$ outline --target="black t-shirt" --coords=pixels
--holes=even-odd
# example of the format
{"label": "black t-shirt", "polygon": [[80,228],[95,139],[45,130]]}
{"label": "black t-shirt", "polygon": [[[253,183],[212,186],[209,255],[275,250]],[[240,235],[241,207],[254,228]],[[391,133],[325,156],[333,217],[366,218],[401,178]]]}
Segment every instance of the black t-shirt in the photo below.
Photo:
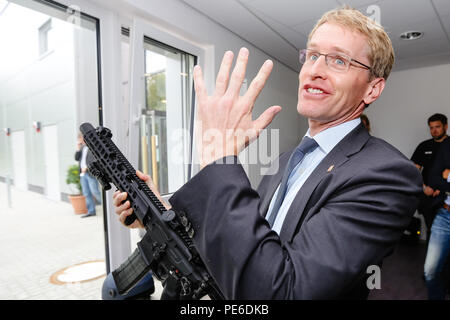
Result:
{"label": "black t-shirt", "polygon": [[447,169],[450,169],[450,139],[446,138],[440,145],[439,149],[436,154],[436,158],[435,158],[433,163],[432,168],[429,172],[429,183],[432,188],[441,190],[441,193],[450,192],[450,183],[443,179],[442,172]]}
{"label": "black t-shirt", "polygon": [[429,175],[436,153],[441,144],[440,142],[436,142],[433,138],[420,143],[412,155],[411,159],[414,163],[419,165],[423,167],[422,171],[422,175],[423,179],[425,185],[428,185],[429,181]]}

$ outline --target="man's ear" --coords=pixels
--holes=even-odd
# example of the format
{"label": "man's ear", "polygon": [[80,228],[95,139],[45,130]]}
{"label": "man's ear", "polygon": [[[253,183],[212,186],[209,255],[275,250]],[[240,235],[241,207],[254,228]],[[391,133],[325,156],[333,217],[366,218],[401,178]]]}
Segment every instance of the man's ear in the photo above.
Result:
{"label": "man's ear", "polygon": [[368,87],[366,95],[363,101],[366,105],[370,104],[376,100],[381,94],[384,89],[385,85],[385,81],[386,82],[384,78],[374,78],[368,85]]}

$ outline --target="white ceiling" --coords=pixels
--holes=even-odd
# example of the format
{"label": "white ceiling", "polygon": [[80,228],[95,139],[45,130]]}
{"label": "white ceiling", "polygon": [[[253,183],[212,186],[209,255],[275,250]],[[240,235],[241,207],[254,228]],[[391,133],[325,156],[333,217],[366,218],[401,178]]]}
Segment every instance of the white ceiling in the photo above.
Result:
{"label": "white ceiling", "polygon": [[[368,7],[372,5],[378,6],[380,21],[390,36],[393,43],[396,55],[396,63],[393,70],[399,70],[443,63],[450,63],[450,0],[277,0],[182,0],[187,4],[210,18],[240,37],[295,71],[299,71],[298,50],[306,46],[307,37],[315,22],[327,11],[347,3],[368,16],[374,17],[375,12]],[[420,40],[408,41],[402,40],[398,37],[403,32],[412,30],[423,32],[423,36]]]}

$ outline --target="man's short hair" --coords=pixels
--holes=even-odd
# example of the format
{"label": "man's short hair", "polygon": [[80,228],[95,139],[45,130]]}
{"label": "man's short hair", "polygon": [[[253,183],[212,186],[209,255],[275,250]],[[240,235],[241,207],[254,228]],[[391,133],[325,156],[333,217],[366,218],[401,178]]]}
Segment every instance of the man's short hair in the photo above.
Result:
{"label": "man's short hair", "polygon": [[315,31],[322,25],[326,23],[336,24],[349,29],[353,31],[357,31],[366,36],[369,47],[370,48],[368,56],[370,61],[372,70],[371,74],[376,77],[387,79],[392,69],[395,60],[394,51],[391,40],[381,25],[363,14],[359,11],[348,6],[345,6],[326,12],[317,23],[309,35],[308,41],[308,45]]}
{"label": "man's short hair", "polygon": [[448,121],[446,116],[442,114],[438,113],[437,113],[435,114],[434,114],[428,118],[428,124],[430,124],[430,122],[440,121],[444,126],[447,125]]}

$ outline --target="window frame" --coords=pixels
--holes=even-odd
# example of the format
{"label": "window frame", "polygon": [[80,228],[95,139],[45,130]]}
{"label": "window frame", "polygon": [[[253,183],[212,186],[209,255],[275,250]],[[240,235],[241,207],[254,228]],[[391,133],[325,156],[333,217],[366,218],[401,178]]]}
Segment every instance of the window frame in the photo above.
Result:
{"label": "window frame", "polygon": [[[145,52],[144,43],[147,41],[165,48],[174,50],[192,55],[197,58],[194,64],[200,64],[204,61],[205,53],[204,49],[189,42],[157,28],[154,26],[139,18],[133,18],[131,28],[128,28],[130,36],[130,99],[129,131],[128,144],[130,147],[128,158],[131,164],[137,168],[139,161],[139,144],[134,143],[139,139],[139,120],[141,109],[145,104],[145,90],[144,83],[141,79],[142,74],[145,69]],[[196,106],[195,94],[192,92],[191,96],[192,98],[190,114],[190,138],[189,151],[188,180],[193,176],[194,172],[198,169],[195,164],[195,151],[194,130],[194,125]],[[172,196],[173,192],[161,196],[167,201]]]}
{"label": "window frame", "polygon": [[41,57],[47,54],[50,50],[49,45],[49,41],[48,36],[49,32],[52,28],[52,18],[50,18],[38,28],[39,48],[39,56]]}
{"label": "window frame", "polygon": [[[192,147],[193,141],[193,129],[195,113],[195,94],[192,83],[192,91],[188,93],[186,91],[186,82],[190,80],[183,79],[183,82],[181,86],[183,96],[181,101],[182,121],[183,131],[189,128],[189,134],[187,135],[183,134],[183,149],[184,153],[183,157],[187,162],[184,166],[183,172],[184,182],[185,183],[191,178],[192,166],[192,157],[193,151]],[[152,39],[144,35],[144,48],[145,52],[152,50],[145,45],[156,47],[162,50],[180,54],[183,59],[179,62],[185,66],[186,62],[183,60],[189,56],[193,58],[193,66],[195,66],[198,60],[198,57],[192,54],[163,43],[154,39]],[[174,192],[164,192],[163,190],[159,189],[161,195],[167,199]],[[145,103],[145,107],[148,108],[146,98]],[[171,153],[168,150],[167,157]],[[193,73],[190,78],[193,80]],[[170,166],[168,166],[167,170],[170,170]],[[170,137],[167,134],[167,139]],[[168,140],[166,144],[169,145]],[[190,97],[190,101],[187,99]]]}

